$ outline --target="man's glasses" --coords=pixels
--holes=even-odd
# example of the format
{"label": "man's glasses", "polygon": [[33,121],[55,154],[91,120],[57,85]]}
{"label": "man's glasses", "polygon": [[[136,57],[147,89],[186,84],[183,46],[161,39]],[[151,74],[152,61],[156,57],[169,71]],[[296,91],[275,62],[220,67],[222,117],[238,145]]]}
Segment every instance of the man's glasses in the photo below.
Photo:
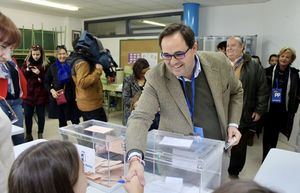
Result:
{"label": "man's glasses", "polygon": [[173,57],[177,59],[183,59],[186,55],[186,53],[191,49],[189,48],[185,51],[180,51],[173,53],[175,54],[163,53],[162,51],[161,55],[162,59],[169,60],[173,59],[171,58]]}

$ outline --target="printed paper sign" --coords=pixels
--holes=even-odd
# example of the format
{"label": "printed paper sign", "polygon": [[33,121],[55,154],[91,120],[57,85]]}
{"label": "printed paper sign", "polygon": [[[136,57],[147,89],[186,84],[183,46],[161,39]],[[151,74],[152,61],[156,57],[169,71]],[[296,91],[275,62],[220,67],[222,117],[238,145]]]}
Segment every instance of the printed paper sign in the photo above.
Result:
{"label": "printed paper sign", "polygon": [[75,144],[76,147],[78,151],[79,155],[80,158],[83,163],[84,167],[84,172],[91,172],[95,173],[95,161],[96,157],[95,154],[95,150],[92,148],[91,148],[77,144]]}

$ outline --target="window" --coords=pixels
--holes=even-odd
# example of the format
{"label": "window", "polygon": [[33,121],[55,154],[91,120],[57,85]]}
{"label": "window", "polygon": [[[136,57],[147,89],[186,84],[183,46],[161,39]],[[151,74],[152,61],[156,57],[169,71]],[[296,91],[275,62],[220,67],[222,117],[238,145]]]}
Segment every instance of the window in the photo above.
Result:
{"label": "window", "polygon": [[98,37],[109,36],[116,36],[125,35],[126,33],[126,21],[122,20],[118,21],[110,21],[102,22],[90,23],[87,30],[94,35]]}
{"label": "window", "polygon": [[135,19],[129,20],[129,34],[135,34],[133,35],[140,34],[159,34],[164,28],[166,26],[172,23],[180,23],[181,21],[181,15],[173,15],[175,16],[159,17],[145,18],[139,19]]}
{"label": "window", "polygon": [[164,13],[158,14],[146,15],[126,17],[107,19],[99,20],[94,20],[84,21],[85,30],[89,31],[89,32],[98,37],[113,37],[136,36],[147,36],[158,35],[163,29],[167,25],[173,23],[181,23],[182,19],[183,12],[181,10],[180,12]]}

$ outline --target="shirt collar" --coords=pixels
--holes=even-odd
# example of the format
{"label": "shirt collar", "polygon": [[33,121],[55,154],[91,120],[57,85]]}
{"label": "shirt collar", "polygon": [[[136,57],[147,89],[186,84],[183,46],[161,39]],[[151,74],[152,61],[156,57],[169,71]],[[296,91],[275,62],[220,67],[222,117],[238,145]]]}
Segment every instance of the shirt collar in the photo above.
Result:
{"label": "shirt collar", "polygon": [[[196,68],[194,74],[194,76],[196,79],[201,71],[201,69],[200,60],[198,55],[195,55],[195,62]],[[191,82],[191,80],[184,77],[183,77],[185,81],[187,81]],[[177,79],[181,79],[180,76],[177,76]]]}
{"label": "shirt collar", "polygon": [[240,56],[240,57],[233,61],[230,60],[231,65],[233,66],[237,63],[241,61],[243,57],[243,55]]}

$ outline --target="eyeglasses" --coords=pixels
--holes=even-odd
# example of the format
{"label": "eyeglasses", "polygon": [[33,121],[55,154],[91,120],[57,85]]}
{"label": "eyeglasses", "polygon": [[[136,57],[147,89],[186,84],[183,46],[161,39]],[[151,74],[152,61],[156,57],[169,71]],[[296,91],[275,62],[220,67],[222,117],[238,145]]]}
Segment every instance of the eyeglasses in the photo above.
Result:
{"label": "eyeglasses", "polygon": [[181,59],[185,58],[186,54],[190,49],[189,47],[186,51],[180,51],[173,53],[175,54],[163,53],[162,51],[161,55],[162,59],[169,60],[173,59],[171,58],[173,57],[177,59]]}

